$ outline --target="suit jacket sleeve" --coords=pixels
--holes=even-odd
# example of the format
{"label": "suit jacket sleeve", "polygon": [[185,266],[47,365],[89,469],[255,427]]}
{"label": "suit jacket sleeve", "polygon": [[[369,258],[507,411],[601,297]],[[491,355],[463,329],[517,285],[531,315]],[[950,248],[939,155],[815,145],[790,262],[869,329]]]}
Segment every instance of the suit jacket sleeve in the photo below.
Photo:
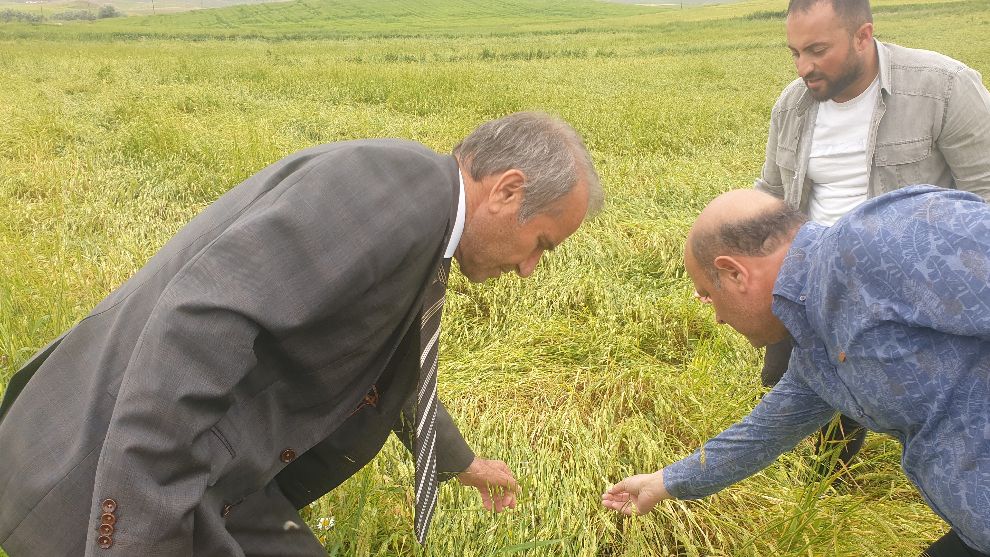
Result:
{"label": "suit jacket sleeve", "polygon": [[[99,524],[100,502],[110,497],[119,504],[114,542],[109,551],[97,549],[95,527],[90,529],[86,555],[192,555],[194,513],[207,487],[216,480],[217,444],[210,429],[229,409],[231,391],[256,363],[253,344],[261,332],[284,342],[294,361],[309,370],[333,369],[325,347],[290,343],[295,334],[345,314],[384,277],[422,274],[414,282],[423,283],[444,235],[451,199],[444,194],[424,195],[424,184],[450,183],[437,157],[415,152],[399,158],[401,164],[382,164],[382,157],[350,150],[343,154],[326,154],[283,180],[238,217],[212,243],[195,255],[164,289],[141,334],[123,377],[96,472],[90,524]],[[376,290],[376,304],[385,307],[403,302],[408,292],[383,293]],[[366,188],[365,184],[391,182],[394,188]],[[273,471],[280,465],[277,452],[272,455]],[[361,379],[340,377],[341,386]]]}
{"label": "suit jacket sleeve", "polygon": [[[475,455],[462,436],[452,418],[442,402],[438,400],[436,419],[437,475],[439,481],[448,481],[466,469],[474,459]],[[409,451],[414,454],[415,440],[415,412],[412,398],[409,403],[404,407],[400,418],[393,429],[397,436]]]}

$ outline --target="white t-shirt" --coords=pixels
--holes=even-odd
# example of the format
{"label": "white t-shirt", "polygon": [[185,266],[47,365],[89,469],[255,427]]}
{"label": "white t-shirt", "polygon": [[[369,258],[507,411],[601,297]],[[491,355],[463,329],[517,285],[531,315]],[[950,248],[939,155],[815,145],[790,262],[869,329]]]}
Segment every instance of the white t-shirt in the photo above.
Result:
{"label": "white t-shirt", "polygon": [[876,78],[870,86],[857,97],[842,103],[837,103],[831,100],[820,103],[818,111],[812,141],[808,170],[808,177],[813,183],[809,204],[809,215],[811,220],[830,227],[844,214],[866,200],[869,170],[866,158],[867,141],[873,113],[878,101],[880,79]]}

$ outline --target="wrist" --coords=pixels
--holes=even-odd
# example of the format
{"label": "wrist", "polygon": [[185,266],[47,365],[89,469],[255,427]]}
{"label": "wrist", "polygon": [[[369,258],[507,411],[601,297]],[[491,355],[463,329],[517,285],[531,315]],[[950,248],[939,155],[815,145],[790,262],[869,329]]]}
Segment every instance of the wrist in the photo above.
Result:
{"label": "wrist", "polygon": [[654,484],[663,499],[672,498],[672,496],[666,486],[664,478],[664,469],[660,469],[653,474],[654,478]]}
{"label": "wrist", "polygon": [[478,463],[478,459],[475,455],[464,469],[454,475],[454,476],[462,485],[467,484],[467,480],[476,470]]}

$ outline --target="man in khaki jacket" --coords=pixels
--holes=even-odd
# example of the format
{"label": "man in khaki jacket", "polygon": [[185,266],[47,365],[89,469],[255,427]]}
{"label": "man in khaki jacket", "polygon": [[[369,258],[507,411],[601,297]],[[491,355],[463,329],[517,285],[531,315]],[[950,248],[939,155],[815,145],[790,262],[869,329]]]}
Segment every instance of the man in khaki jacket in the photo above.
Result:
{"label": "man in khaki jacket", "polygon": [[[869,0],[790,0],[786,25],[787,39],[799,77],[786,87],[773,108],[764,167],[754,187],[778,197],[807,214],[812,220],[828,226],[867,199],[908,185],[925,184],[970,191],[990,200],[990,97],[979,73],[960,62],[935,52],[907,48],[875,40]],[[838,427],[821,437],[839,444],[838,460],[846,465],[862,445],[866,433],[855,421],[843,416]],[[765,386],[774,386],[786,370],[791,350],[790,340],[768,346],[762,380]]]}

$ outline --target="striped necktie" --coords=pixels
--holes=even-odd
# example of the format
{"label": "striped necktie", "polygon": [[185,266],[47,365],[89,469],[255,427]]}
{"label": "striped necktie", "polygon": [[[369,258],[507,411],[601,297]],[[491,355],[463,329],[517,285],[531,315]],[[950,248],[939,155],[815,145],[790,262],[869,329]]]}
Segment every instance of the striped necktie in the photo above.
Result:
{"label": "striped necktie", "polygon": [[451,259],[443,260],[426,292],[421,322],[421,371],[418,386],[416,403],[415,456],[416,481],[415,486],[415,514],[414,529],[418,542],[424,545],[436,504],[438,489],[436,477],[436,456],[435,452],[436,432],[438,350],[441,316]]}

